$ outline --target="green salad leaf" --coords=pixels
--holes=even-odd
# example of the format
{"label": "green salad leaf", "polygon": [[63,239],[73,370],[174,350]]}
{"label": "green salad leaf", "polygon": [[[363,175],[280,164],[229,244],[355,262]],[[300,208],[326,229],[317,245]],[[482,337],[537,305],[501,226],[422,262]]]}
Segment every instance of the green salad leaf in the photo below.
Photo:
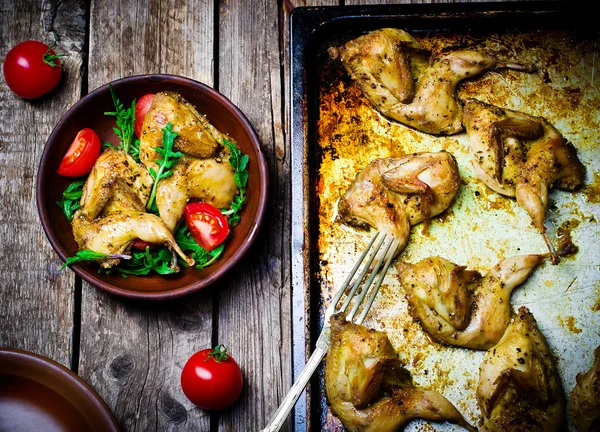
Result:
{"label": "green salad leaf", "polygon": [[[115,135],[120,139],[120,144],[116,147],[111,145],[112,148],[121,149],[127,153],[130,153],[139,163],[139,141],[133,141],[135,124],[135,111],[136,99],[133,100],[131,105],[127,110],[117,97],[113,87],[109,84],[110,91],[115,109],[115,111],[105,112],[104,114],[108,116],[112,116],[116,117],[116,121],[117,127],[113,128]],[[108,142],[103,145],[109,144]]]}
{"label": "green salad leaf", "polygon": [[247,166],[249,161],[249,157],[241,152],[234,142],[232,142],[225,138],[222,143],[227,146],[230,152],[229,162],[234,170],[234,180],[239,190],[239,194],[235,196],[229,209],[221,211],[223,214],[228,216],[228,221],[230,226],[234,226],[239,222],[241,218],[239,213],[246,199],[246,187],[248,179],[248,175]]}
{"label": "green salad leaf", "polygon": [[158,172],[157,172],[151,167],[149,171],[154,180],[152,190],[147,205],[147,209],[152,209],[154,204],[158,184],[160,180],[170,177],[172,174],[172,167],[176,164],[183,153],[173,151],[174,140],[179,135],[172,130],[172,123],[168,122],[165,128],[162,129],[163,135],[163,148],[158,147],[154,148],[160,156],[161,158],[154,161],[159,165]]}
{"label": "green salad leaf", "polygon": [[[191,235],[186,224],[182,222],[176,231],[174,236],[176,241],[184,252],[192,252],[192,257],[196,263],[194,267],[198,269],[202,269],[214,263],[222,254],[224,250],[224,243],[209,252],[197,244]],[[187,267],[187,263],[181,262],[182,266]]]}
{"label": "green salad leaf", "polygon": [[84,249],[77,252],[73,257],[69,257],[66,261],[61,267],[61,270],[70,265],[77,262],[86,261],[94,261],[106,259],[122,259],[127,260],[131,258],[131,256],[123,254],[110,254],[100,253],[89,250]]}
{"label": "green salad leaf", "polygon": [[82,189],[84,184],[84,180],[79,180],[71,183],[63,193],[62,200],[57,202],[58,206],[63,210],[63,212],[69,221],[71,221],[73,217],[74,212],[80,207],[80,201],[82,194]]}

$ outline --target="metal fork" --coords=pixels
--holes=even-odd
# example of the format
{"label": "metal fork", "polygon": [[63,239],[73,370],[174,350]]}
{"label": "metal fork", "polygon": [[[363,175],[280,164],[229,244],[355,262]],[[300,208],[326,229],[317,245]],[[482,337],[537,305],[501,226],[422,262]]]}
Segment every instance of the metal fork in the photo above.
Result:
{"label": "metal fork", "polygon": [[[376,256],[380,255],[371,272],[352,308],[346,317],[348,321],[352,321],[358,324],[363,322],[376,296],[394,257],[392,253],[384,263],[384,258],[392,246],[397,243],[395,237],[390,234],[376,233],[373,237],[364,251],[361,255],[343,284],[338,291],[326,311],[324,321],[324,325],[316,343],[316,347],[298,378],[289,391],[271,420],[261,432],[275,432],[279,431],[314,372],[327,352],[330,344],[330,335],[331,331],[330,318],[334,313],[345,313],[348,309],[361,284],[371,267]],[[383,269],[358,318],[354,319],[374,280],[383,262]],[[354,278],[363,262],[372,248],[372,253],[358,276]],[[352,281],[351,288],[344,302],[340,305],[342,296]]]}

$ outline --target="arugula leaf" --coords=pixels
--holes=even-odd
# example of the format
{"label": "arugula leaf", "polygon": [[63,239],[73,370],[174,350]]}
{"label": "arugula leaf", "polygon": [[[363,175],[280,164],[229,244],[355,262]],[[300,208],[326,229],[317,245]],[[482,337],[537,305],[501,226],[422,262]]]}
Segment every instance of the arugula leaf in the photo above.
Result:
{"label": "arugula leaf", "polygon": [[120,264],[114,268],[124,277],[128,275],[138,275],[142,276],[147,275],[152,271],[162,275],[173,274],[177,270],[171,267],[172,252],[168,248],[164,247],[155,250],[151,250],[147,247],[145,251],[137,251],[132,253],[132,260],[120,263]]}
{"label": "arugula leaf", "polygon": [[[197,244],[195,240],[192,237],[186,224],[182,222],[175,233],[175,239],[183,251],[188,252],[192,251],[192,257],[196,262],[194,268],[198,269],[202,269],[214,263],[222,254],[224,250],[224,244],[219,245],[218,247],[209,252]],[[182,266],[187,267],[186,262],[181,262]]]}
{"label": "arugula leaf", "polygon": [[73,257],[69,257],[59,270],[61,270],[70,265],[77,262],[84,261],[95,261],[110,258],[122,259],[127,260],[131,258],[131,256],[122,254],[110,254],[100,253],[89,250],[80,250]]}
{"label": "arugula leaf", "polygon": [[73,217],[74,212],[80,207],[80,199],[82,195],[82,189],[84,184],[84,180],[79,180],[71,183],[63,193],[62,200],[57,202],[57,204],[63,211],[68,220],[71,221]]}
{"label": "arugula leaf", "polygon": [[230,156],[229,160],[230,164],[234,170],[234,180],[239,190],[239,194],[233,198],[230,208],[226,210],[222,210],[222,214],[227,215],[229,224],[230,226],[234,226],[240,221],[241,217],[239,213],[246,199],[245,189],[248,181],[248,174],[247,167],[249,160],[248,155],[243,154],[235,144],[225,138],[222,143],[230,149]]}
{"label": "arugula leaf", "polygon": [[[109,84],[112,99],[116,111],[108,112],[103,113],[108,116],[112,116],[116,117],[117,128],[113,128],[116,136],[120,139],[120,144],[116,148],[123,149],[126,153],[130,153],[135,157],[135,144],[131,142],[134,135],[135,115],[135,108],[136,100],[134,99],[131,105],[132,106],[125,110],[123,105],[117,97],[113,87]],[[139,144],[137,147],[137,154],[139,154]],[[134,149],[130,152],[130,145]]]}
{"label": "arugula leaf", "polygon": [[170,177],[172,174],[172,168],[183,154],[180,152],[174,152],[173,149],[174,141],[178,134],[172,130],[172,123],[168,122],[165,128],[162,129],[163,135],[163,148],[158,147],[154,148],[161,157],[161,159],[156,159],[155,161],[159,166],[158,173],[151,167],[149,171],[154,180],[150,197],[147,206],[148,211],[153,208],[157,187],[160,180]]}

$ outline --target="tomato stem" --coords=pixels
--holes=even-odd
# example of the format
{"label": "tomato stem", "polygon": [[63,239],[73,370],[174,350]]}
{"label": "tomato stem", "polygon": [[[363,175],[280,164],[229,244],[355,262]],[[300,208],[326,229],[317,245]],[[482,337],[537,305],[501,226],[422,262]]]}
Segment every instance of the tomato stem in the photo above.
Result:
{"label": "tomato stem", "polygon": [[205,360],[205,362],[209,360],[211,356],[212,358],[213,356],[214,361],[219,363],[228,360],[227,349],[228,348],[221,344],[217,346],[211,351],[209,353]]}
{"label": "tomato stem", "polygon": [[56,40],[48,49],[46,53],[43,56],[43,62],[52,67],[60,66],[54,61],[61,58],[67,56],[67,54],[61,54],[63,53],[57,54],[52,54],[50,53],[56,44]]}

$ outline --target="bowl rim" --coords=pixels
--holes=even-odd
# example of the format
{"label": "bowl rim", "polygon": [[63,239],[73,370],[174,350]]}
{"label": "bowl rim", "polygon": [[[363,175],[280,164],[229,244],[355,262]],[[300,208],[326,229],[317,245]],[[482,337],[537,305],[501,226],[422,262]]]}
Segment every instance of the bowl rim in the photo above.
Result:
{"label": "bowl rim", "polygon": [[[85,400],[86,404],[95,409],[105,422],[104,427],[111,426],[113,431],[119,431],[120,427],[112,411],[107,404],[91,385],[74,372],[54,360],[32,352],[14,348],[0,348],[0,364],[3,360],[11,362],[17,362],[21,365],[23,369],[39,371],[47,376],[55,377],[59,380],[66,383],[73,393]],[[31,379],[56,391],[55,389],[40,381],[23,375],[13,374],[19,376]]]}
{"label": "bowl rim", "polygon": [[206,277],[191,284],[183,287],[167,291],[136,291],[120,288],[105,282],[91,275],[76,263],[68,267],[77,275],[95,287],[115,295],[127,298],[146,300],[166,300],[180,297],[207,287],[219,279],[239,262],[256,239],[262,225],[267,205],[269,187],[267,162],[263,153],[260,139],[245,114],[225,96],[211,87],[201,82],[182,76],[170,74],[140,74],[117,79],[98,87],[81,98],[70,108],[63,115],[55,126],[46,141],[40,160],[36,177],[36,204],[40,220],[46,236],[55,251],[65,263],[68,257],[58,240],[51,227],[47,209],[43,205],[42,189],[39,185],[43,174],[50,168],[47,166],[49,149],[48,142],[55,140],[63,126],[75,111],[87,100],[109,90],[109,85],[119,86],[143,79],[153,79],[168,80],[184,86],[199,88],[203,91],[209,93],[229,110],[238,118],[250,137],[251,144],[255,147],[261,187],[255,222],[250,229],[248,235],[241,245],[223,266]]}

